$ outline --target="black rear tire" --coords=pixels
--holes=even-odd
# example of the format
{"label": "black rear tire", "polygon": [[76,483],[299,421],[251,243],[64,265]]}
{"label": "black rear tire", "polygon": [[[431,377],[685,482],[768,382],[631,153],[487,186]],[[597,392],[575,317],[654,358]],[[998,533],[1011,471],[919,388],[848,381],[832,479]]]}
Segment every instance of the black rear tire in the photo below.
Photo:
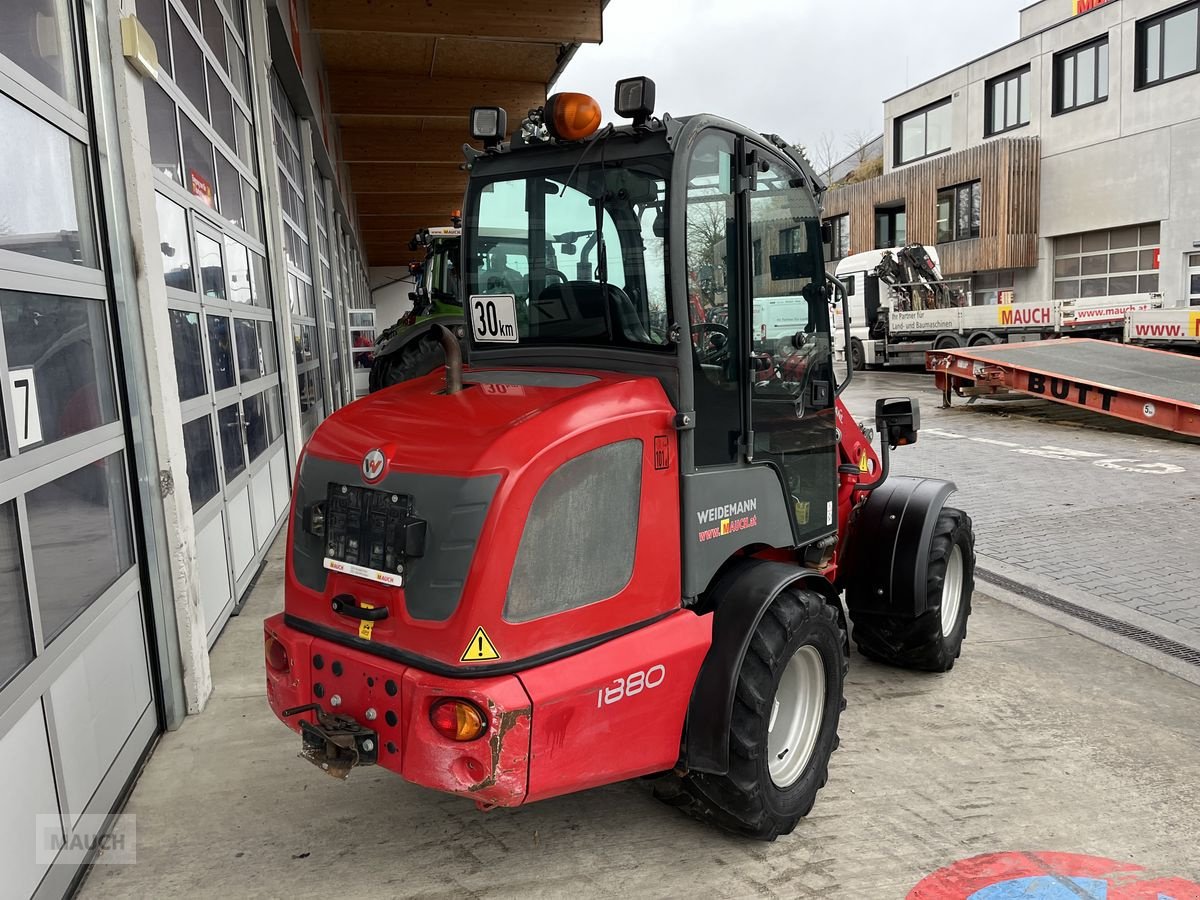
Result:
{"label": "black rear tire", "polygon": [[865,357],[865,350],[861,341],[857,338],[851,339],[851,364],[854,371],[861,371],[866,368]]}
{"label": "black rear tire", "polygon": [[384,356],[377,356],[372,367],[370,379],[370,391],[374,392],[394,385],[426,375],[445,365],[445,354],[438,337],[430,332],[406,344],[397,351]]}
{"label": "black rear tire", "polygon": [[[730,733],[729,772],[725,775],[698,773],[668,778],[656,788],[656,797],[694,817],[740,835],[768,841],[791,832],[814,805],[817,792],[826,784],[829,758],[838,745],[837,725],[845,704],[843,687],[848,662],[844,647],[845,639],[837,609],[815,592],[794,588],[783,591],[762,616],[739,671]],[[776,786],[769,771],[768,732],[777,690],[788,662],[805,646],[817,650],[824,675],[824,695],[821,720],[811,754],[798,778],[784,789]]]}
{"label": "black rear tire", "polygon": [[[926,577],[927,601],[926,611],[916,618],[854,611],[857,605],[853,596],[846,597],[852,624],[852,637],[862,655],[884,663],[923,671],[944,672],[953,668],[966,635],[974,583],[975,555],[972,522],[966,512],[946,506],[939,514],[931,539]],[[943,589],[956,550],[961,564],[961,589],[957,606],[952,605],[953,622],[947,626],[943,620]]]}

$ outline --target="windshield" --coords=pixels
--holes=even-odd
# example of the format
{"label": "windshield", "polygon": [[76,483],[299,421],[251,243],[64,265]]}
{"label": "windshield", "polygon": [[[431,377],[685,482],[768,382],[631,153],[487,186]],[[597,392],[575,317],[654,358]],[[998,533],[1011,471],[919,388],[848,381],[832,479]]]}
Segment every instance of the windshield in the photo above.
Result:
{"label": "windshield", "polygon": [[434,244],[432,252],[426,264],[425,274],[426,284],[429,295],[433,300],[451,303],[461,303],[459,292],[458,258],[459,238],[437,240]]}
{"label": "windshield", "polygon": [[472,336],[479,343],[610,345],[638,349],[668,348],[670,321],[666,273],[666,204],[669,158],[624,162],[590,163],[569,169],[495,180],[482,186],[466,221],[471,243],[464,261]]}

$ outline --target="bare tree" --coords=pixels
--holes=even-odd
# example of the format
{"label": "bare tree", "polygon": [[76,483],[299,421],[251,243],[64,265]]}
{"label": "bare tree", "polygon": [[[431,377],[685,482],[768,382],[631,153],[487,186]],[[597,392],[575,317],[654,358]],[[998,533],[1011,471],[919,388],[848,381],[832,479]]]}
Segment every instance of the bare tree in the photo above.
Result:
{"label": "bare tree", "polygon": [[722,195],[713,195],[711,202],[694,202],[689,204],[687,211],[687,251],[689,275],[694,279],[704,301],[711,303],[714,294],[724,282],[722,267],[727,250],[725,246],[731,225],[732,210],[728,205],[728,198]]}
{"label": "bare tree", "polygon": [[856,129],[846,134],[845,143],[846,149],[855,157],[860,164],[866,161],[870,144],[874,141],[875,137],[868,129]]}
{"label": "bare tree", "polygon": [[835,135],[831,132],[825,132],[818,137],[813,146],[812,161],[818,173],[823,175],[829,172],[841,159]]}

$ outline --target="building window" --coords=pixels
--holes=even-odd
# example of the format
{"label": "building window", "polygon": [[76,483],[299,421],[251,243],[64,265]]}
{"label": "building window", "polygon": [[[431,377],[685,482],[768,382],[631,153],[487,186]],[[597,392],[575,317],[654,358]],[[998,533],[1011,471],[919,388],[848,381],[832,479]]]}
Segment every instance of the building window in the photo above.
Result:
{"label": "building window", "polygon": [[1193,2],[1158,16],[1139,22],[1137,26],[1136,65],[1136,88],[1141,89],[1200,72],[1200,3]]}
{"label": "building window", "polygon": [[902,247],[906,242],[906,212],[904,206],[881,209],[876,209],[876,249],[884,249]]}
{"label": "building window", "polygon": [[981,184],[978,180],[970,183],[940,190],[937,197],[937,242],[940,243],[980,237]]}
{"label": "building window", "polygon": [[1031,75],[1029,65],[998,77],[987,82],[985,91],[986,119],[985,136],[993,136],[1029,124],[1031,117],[1031,90],[1030,85]]}
{"label": "building window", "polygon": [[951,98],[946,99],[896,120],[894,128],[895,142],[894,156],[898,164],[905,164],[929,156],[949,150],[951,146]]}
{"label": "building window", "polygon": [[1068,300],[1151,293],[1159,291],[1159,275],[1160,227],[1157,223],[1063,236],[1055,239],[1054,299]]}
{"label": "building window", "polygon": [[1109,55],[1108,38],[1105,36],[1063,52],[1054,57],[1054,73],[1053,114],[1056,115],[1106,101],[1109,89]]}
{"label": "building window", "polygon": [[970,291],[969,306],[995,305],[1014,302],[1016,299],[1014,290],[1015,278],[1015,271],[1010,269],[979,272],[972,275],[946,275],[945,281],[955,287],[962,286]]}
{"label": "building window", "polygon": [[844,214],[828,220],[832,230],[831,259],[841,259],[847,257],[850,253],[850,214]]}
{"label": "building window", "polygon": [[797,227],[793,227],[780,230],[780,254],[785,255],[790,255],[804,252],[804,242],[801,228]]}
{"label": "building window", "polygon": [[755,239],[752,244],[753,260],[753,274],[760,277],[763,273],[763,251],[761,239]]}

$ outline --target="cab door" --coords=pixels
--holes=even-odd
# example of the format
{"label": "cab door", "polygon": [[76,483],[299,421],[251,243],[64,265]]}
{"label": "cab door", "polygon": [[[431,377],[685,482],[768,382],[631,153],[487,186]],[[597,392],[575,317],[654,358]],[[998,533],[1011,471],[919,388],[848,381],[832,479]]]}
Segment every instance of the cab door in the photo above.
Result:
{"label": "cab door", "polygon": [[744,282],[749,297],[750,429],[750,455],[752,463],[774,468],[784,487],[797,545],[806,544],[836,529],[837,456],[835,414],[835,390],[828,295],[826,291],[820,221],[815,203],[799,170],[763,150],[749,184],[744,230],[746,251]]}

